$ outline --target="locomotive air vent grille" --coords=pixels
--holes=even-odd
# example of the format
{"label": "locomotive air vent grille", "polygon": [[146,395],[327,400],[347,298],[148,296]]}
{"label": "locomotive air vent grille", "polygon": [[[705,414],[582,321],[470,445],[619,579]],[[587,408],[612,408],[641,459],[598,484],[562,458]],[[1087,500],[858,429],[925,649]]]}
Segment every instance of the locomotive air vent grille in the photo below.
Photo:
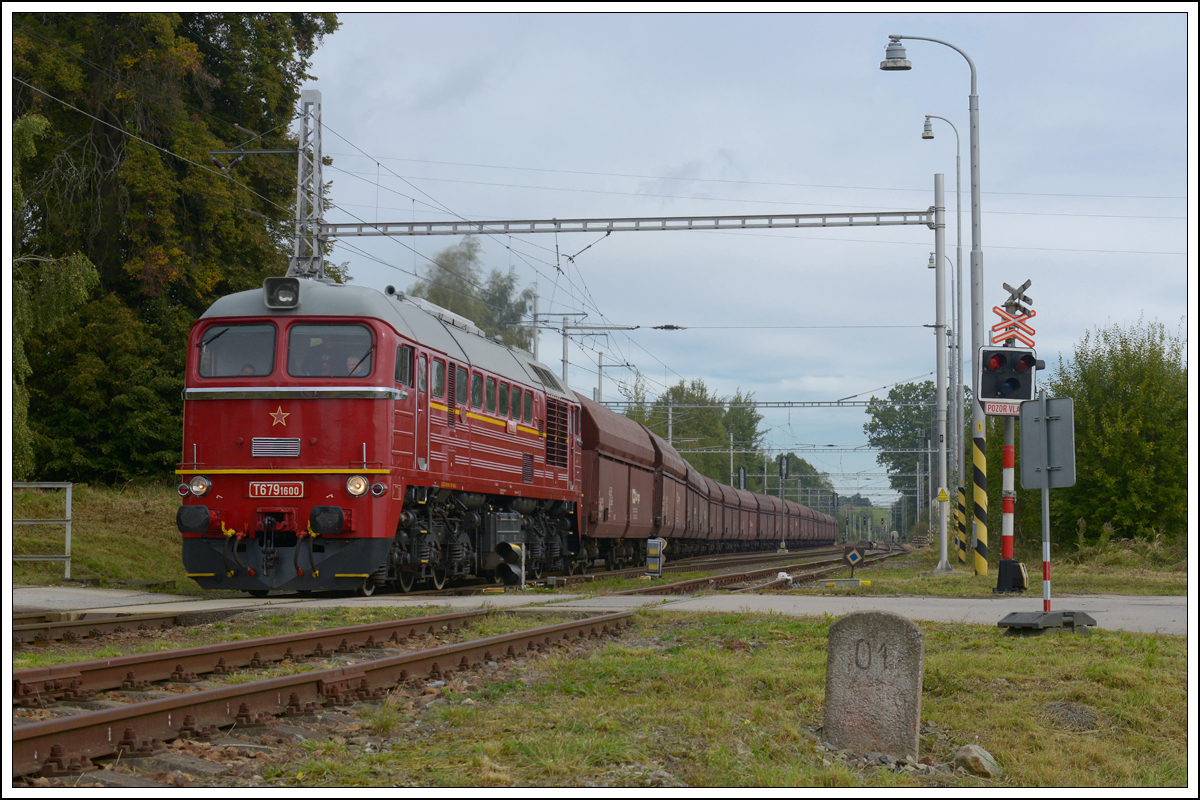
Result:
{"label": "locomotive air vent grille", "polygon": [[257,437],[252,439],[251,456],[256,457],[299,457],[301,450],[300,438],[287,438]]}
{"label": "locomotive air vent grille", "polygon": [[532,454],[526,453],[522,455],[522,478],[524,483],[532,483],[534,475],[534,462]]}

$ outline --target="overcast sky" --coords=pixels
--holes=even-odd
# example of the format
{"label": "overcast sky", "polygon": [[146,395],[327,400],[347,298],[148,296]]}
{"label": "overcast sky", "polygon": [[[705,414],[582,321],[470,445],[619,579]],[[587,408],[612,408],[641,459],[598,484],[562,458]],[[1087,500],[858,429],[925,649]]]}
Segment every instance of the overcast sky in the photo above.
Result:
{"label": "overcast sky", "polygon": [[[920,139],[926,113],[948,118],[962,136],[963,274],[970,285],[969,65],[955,50],[932,42],[905,41],[911,72],[880,71],[889,33],[949,40],[972,57],[978,70],[985,306],[989,329],[1007,284],[1031,279],[1038,353],[1053,366],[1093,327],[1153,320],[1186,334],[1193,287],[1187,282],[1189,145],[1189,23],[1185,14],[516,14],[342,14],[342,27],[317,51],[312,70],[323,96],[324,152],[333,158],[331,222],[525,219],[918,210],[932,206],[934,172],[946,174],[947,254],[955,259],[955,135],[947,123],[934,119],[935,140]],[[933,231],[916,226],[729,232],[655,232],[487,237],[481,241],[487,268],[516,269],[522,286],[536,284],[542,312],[588,312],[587,322],[643,326],[640,330],[572,341],[569,384],[591,395],[599,351],[607,363],[635,363],[654,395],[681,379],[702,379],[719,395],[748,390],[761,401],[823,401],[884,394],[893,383],[934,378],[934,270],[927,270]],[[859,491],[882,503],[894,498],[873,455],[830,451],[865,446],[863,408],[764,411],[769,446],[801,451],[847,495]],[[450,237],[362,238],[344,239],[333,252],[359,285],[408,289],[430,255],[459,241]],[[542,333],[540,357],[557,373],[561,370],[561,336]],[[618,381],[632,380],[631,369],[605,369],[604,398],[619,401]],[[676,333],[647,329],[667,323],[690,328]]]}

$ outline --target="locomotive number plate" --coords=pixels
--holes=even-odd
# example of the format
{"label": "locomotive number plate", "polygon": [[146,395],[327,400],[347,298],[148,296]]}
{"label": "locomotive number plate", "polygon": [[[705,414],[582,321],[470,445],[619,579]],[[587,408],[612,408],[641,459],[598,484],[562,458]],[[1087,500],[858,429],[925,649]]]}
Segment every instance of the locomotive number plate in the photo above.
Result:
{"label": "locomotive number plate", "polygon": [[249,485],[248,497],[255,498],[302,498],[304,494],[304,482],[285,482],[251,481]]}

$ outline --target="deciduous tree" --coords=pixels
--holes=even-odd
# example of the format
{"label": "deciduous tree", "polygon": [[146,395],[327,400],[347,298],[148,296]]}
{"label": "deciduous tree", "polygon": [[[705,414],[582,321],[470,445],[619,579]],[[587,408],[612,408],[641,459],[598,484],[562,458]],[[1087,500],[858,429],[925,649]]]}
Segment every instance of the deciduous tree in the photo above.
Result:
{"label": "deciduous tree", "polygon": [[1116,324],[1086,333],[1068,360],[1060,357],[1057,366],[1045,384],[1052,396],[1074,398],[1077,485],[1051,492],[1052,528],[1063,542],[1075,541],[1078,520],[1084,520],[1085,542],[1096,540],[1107,522],[1118,537],[1150,537],[1156,532],[1175,535],[1184,533],[1187,523],[1188,446],[1188,393],[1185,342],[1183,336],[1170,334],[1160,322],[1140,323],[1126,327]]}

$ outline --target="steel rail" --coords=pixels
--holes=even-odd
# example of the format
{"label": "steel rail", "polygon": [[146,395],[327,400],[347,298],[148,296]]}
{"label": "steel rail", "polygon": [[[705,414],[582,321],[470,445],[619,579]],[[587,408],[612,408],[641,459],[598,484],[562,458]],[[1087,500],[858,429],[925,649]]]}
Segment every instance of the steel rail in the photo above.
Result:
{"label": "steel rail", "polygon": [[[64,640],[73,640],[135,630],[170,629],[181,612],[160,612],[160,613],[133,615],[86,613],[75,619],[50,620],[51,614],[38,614],[14,616],[12,638],[13,644],[28,644]],[[38,621],[25,619],[41,617]]]}
{"label": "steel rail", "polygon": [[382,697],[394,686],[422,675],[445,677],[478,661],[485,661],[529,651],[547,649],[553,644],[617,634],[635,613],[631,610],[339,667],[198,692],[16,726],[12,729],[12,771],[15,776],[39,773],[45,777],[78,773],[94,768],[90,759],[121,753],[126,759],[161,751],[163,741],[181,737],[198,738],[215,736],[222,726],[268,724],[278,715],[302,716],[314,713],[320,707]]}
{"label": "steel rail", "polygon": [[43,706],[48,699],[84,700],[97,692],[113,689],[145,689],[154,681],[194,682],[204,673],[224,674],[237,668],[265,666],[288,658],[317,657],[379,646],[389,641],[397,643],[423,632],[434,633],[438,630],[457,626],[486,614],[486,609],[464,612],[402,619],[322,630],[303,632],[173,650],[15,670],[12,675],[13,703],[28,707]]}
{"label": "steel rail", "polygon": [[717,587],[725,584],[738,582],[788,569],[812,566],[825,563],[841,563],[840,559],[831,559],[824,561],[798,563],[739,573],[732,573],[694,579],[658,586],[653,586],[622,591],[613,593],[615,595],[652,595],[681,593],[700,588]]}
{"label": "steel rail", "polygon": [[[744,593],[762,591],[781,587],[787,584],[789,579],[793,582],[817,577],[825,573],[836,571],[845,565],[840,564],[834,566],[793,575],[789,575],[787,579],[778,579],[764,583],[733,590],[729,593]],[[864,565],[877,562],[892,557],[907,554],[902,552],[894,552],[879,555],[871,556],[864,560]]]}

